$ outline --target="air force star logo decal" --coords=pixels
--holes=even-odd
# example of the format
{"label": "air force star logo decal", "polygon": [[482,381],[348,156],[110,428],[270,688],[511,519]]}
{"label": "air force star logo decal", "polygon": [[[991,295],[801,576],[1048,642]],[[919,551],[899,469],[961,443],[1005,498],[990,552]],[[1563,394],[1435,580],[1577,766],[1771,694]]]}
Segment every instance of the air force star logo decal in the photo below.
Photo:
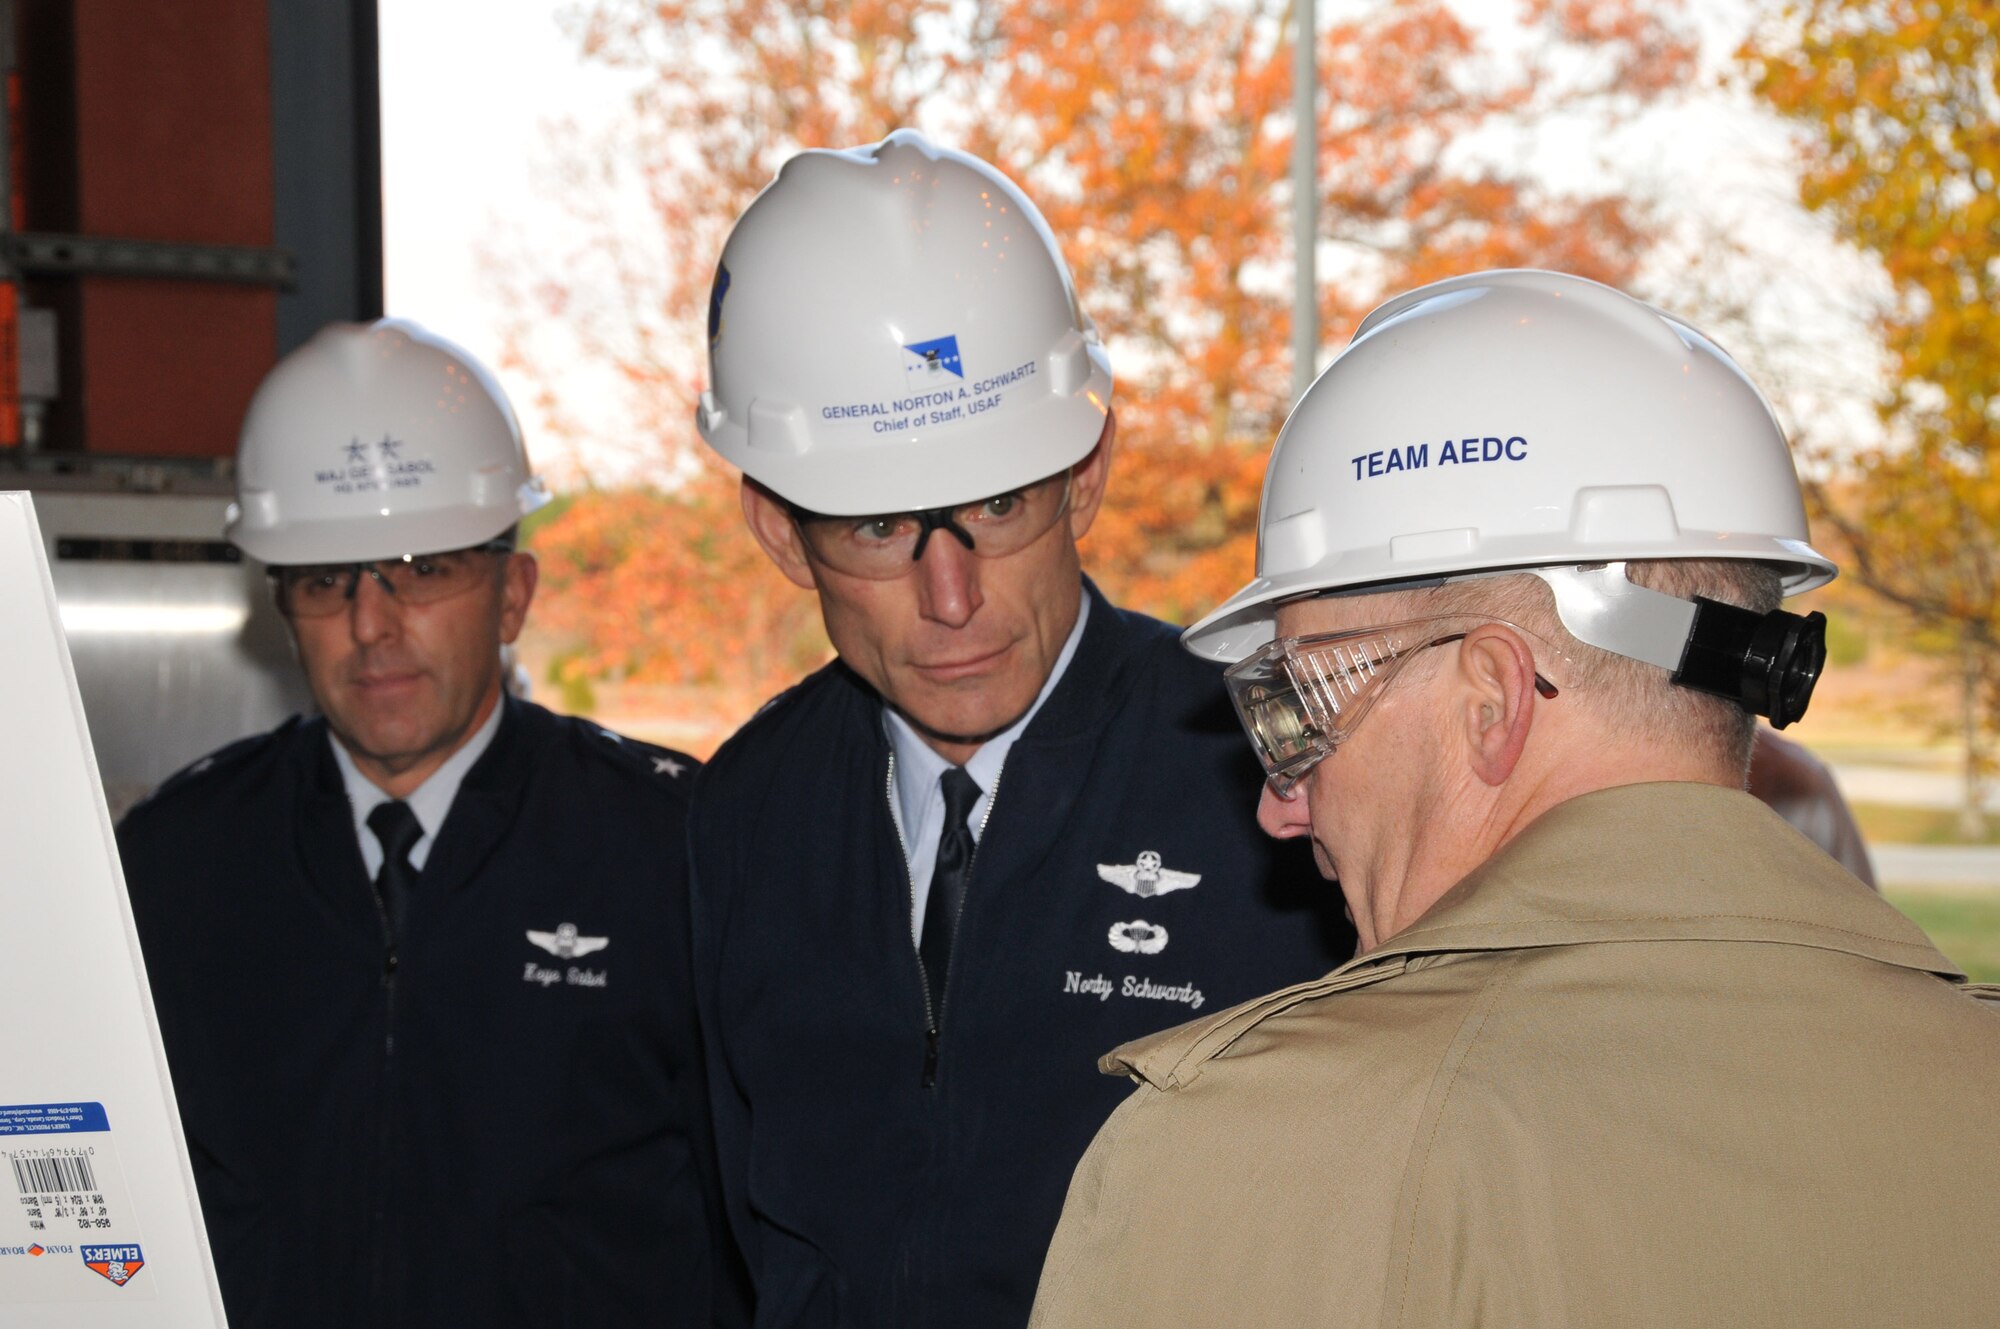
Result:
{"label": "air force star logo decal", "polygon": [[1200,874],[1163,868],[1161,855],[1157,851],[1148,850],[1138,853],[1136,863],[1127,865],[1097,864],[1097,872],[1101,879],[1141,898],[1147,898],[1197,886],[1202,879]]}
{"label": "air force star logo decal", "polygon": [[573,923],[563,922],[554,932],[531,930],[526,931],[526,940],[560,958],[569,959],[584,956],[606,948],[610,943],[607,937],[580,936],[579,930]]}

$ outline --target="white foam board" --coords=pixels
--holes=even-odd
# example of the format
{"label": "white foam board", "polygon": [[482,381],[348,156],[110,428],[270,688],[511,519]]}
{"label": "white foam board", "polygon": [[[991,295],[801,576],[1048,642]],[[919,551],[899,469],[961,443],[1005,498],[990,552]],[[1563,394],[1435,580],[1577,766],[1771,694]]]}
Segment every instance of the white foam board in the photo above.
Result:
{"label": "white foam board", "polygon": [[113,1329],[217,1329],[225,1323],[117,853],[31,499],[26,493],[0,493],[0,1201],[0,1323],[12,1328]]}

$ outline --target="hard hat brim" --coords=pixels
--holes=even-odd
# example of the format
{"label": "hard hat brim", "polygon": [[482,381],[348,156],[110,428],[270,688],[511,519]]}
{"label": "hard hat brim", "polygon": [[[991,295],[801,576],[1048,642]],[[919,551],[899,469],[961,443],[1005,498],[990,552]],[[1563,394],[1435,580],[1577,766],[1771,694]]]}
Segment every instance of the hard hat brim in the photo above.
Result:
{"label": "hard hat brim", "polygon": [[289,523],[278,529],[249,529],[236,505],[232,505],[226,536],[248,555],[270,566],[373,561],[470,547],[490,541],[515,525],[530,507],[506,508],[480,510],[392,512],[372,522],[358,523],[348,518]]}
{"label": "hard hat brim", "polygon": [[1109,411],[1111,375],[1101,362],[1080,391],[999,412],[990,424],[974,420],[910,431],[862,449],[815,450],[799,454],[761,445],[747,425],[730,420],[705,432],[706,441],[725,459],[781,498],[825,515],[850,516],[928,509],[973,502],[1038,481],[1086,458],[1099,443]]}
{"label": "hard hat brim", "polygon": [[[1483,548],[1477,567],[1462,559],[1397,562],[1384,554],[1369,558],[1348,558],[1345,570],[1318,565],[1275,577],[1259,576],[1182,633],[1182,646],[1199,657],[1227,664],[1243,660],[1275,639],[1275,610],[1283,602],[1322,595],[1376,593],[1541,566],[1561,566],[1548,560],[1545,539],[1518,537]],[[1788,597],[1826,584],[1836,577],[1836,564],[1801,540],[1717,534],[1711,537],[1713,548],[1691,552],[1689,535],[1669,546],[1643,544],[1605,545],[1597,562],[1703,558],[1763,561],[1781,566],[1783,591]],[[1519,557],[1508,558],[1507,544],[1536,547],[1519,549]]]}

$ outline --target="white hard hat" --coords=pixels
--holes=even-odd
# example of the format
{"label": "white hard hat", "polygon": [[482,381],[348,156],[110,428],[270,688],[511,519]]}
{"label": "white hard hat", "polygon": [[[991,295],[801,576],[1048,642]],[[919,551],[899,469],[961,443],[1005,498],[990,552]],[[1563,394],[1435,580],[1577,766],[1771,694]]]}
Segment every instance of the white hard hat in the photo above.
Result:
{"label": "white hard hat", "polygon": [[[1661,559],[1751,559],[1781,565],[1787,594],[1831,581],[1836,567],[1810,546],[1801,495],[1785,438],[1766,401],[1726,353],[1686,323],[1605,286],[1561,273],[1522,270],[1475,273],[1419,288],[1374,310],[1292,411],[1271,454],[1263,492],[1256,578],[1183,635],[1197,655],[1228,662],[1244,659],[1272,640],[1278,603],[1317,593],[1441,581],[1485,572]],[[1619,567],[1615,578],[1549,575],[1564,621],[1584,640],[1656,662],[1681,648],[1687,616],[1665,623],[1663,598],[1630,586]],[[1655,621],[1632,628],[1632,605]]]}
{"label": "white hard hat", "polygon": [[331,323],[274,367],[257,388],[241,430],[237,462],[238,501],[229,507],[227,534],[240,548],[268,564],[362,561],[467,547],[495,538],[549,498],[540,481],[531,476],[516,417],[492,375],[465,350],[412,322],[387,318],[371,325]]}
{"label": "white hard hat", "polygon": [[710,384],[696,412],[701,436],[727,461],[798,506],[835,516],[924,509],[970,502],[1052,475],[1089,454],[1102,432],[1113,386],[1108,358],[1092,322],[1083,314],[1055,239],[1033,203],[993,166],[904,130],[866,148],[806,151],[791,158],[735,225],[718,265],[710,306]]}

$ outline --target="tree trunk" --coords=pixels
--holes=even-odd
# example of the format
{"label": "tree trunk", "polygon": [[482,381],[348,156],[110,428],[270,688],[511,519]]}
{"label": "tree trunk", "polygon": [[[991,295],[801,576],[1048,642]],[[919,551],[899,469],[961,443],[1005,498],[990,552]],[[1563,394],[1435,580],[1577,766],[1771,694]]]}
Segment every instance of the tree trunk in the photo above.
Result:
{"label": "tree trunk", "polygon": [[1960,814],[1960,832],[1965,839],[1976,842],[1985,839],[1987,826],[1984,806],[1987,764],[1980,703],[1981,697],[1982,663],[1977,644],[1967,639],[1962,646],[1961,722],[1965,746],[1965,795]]}

